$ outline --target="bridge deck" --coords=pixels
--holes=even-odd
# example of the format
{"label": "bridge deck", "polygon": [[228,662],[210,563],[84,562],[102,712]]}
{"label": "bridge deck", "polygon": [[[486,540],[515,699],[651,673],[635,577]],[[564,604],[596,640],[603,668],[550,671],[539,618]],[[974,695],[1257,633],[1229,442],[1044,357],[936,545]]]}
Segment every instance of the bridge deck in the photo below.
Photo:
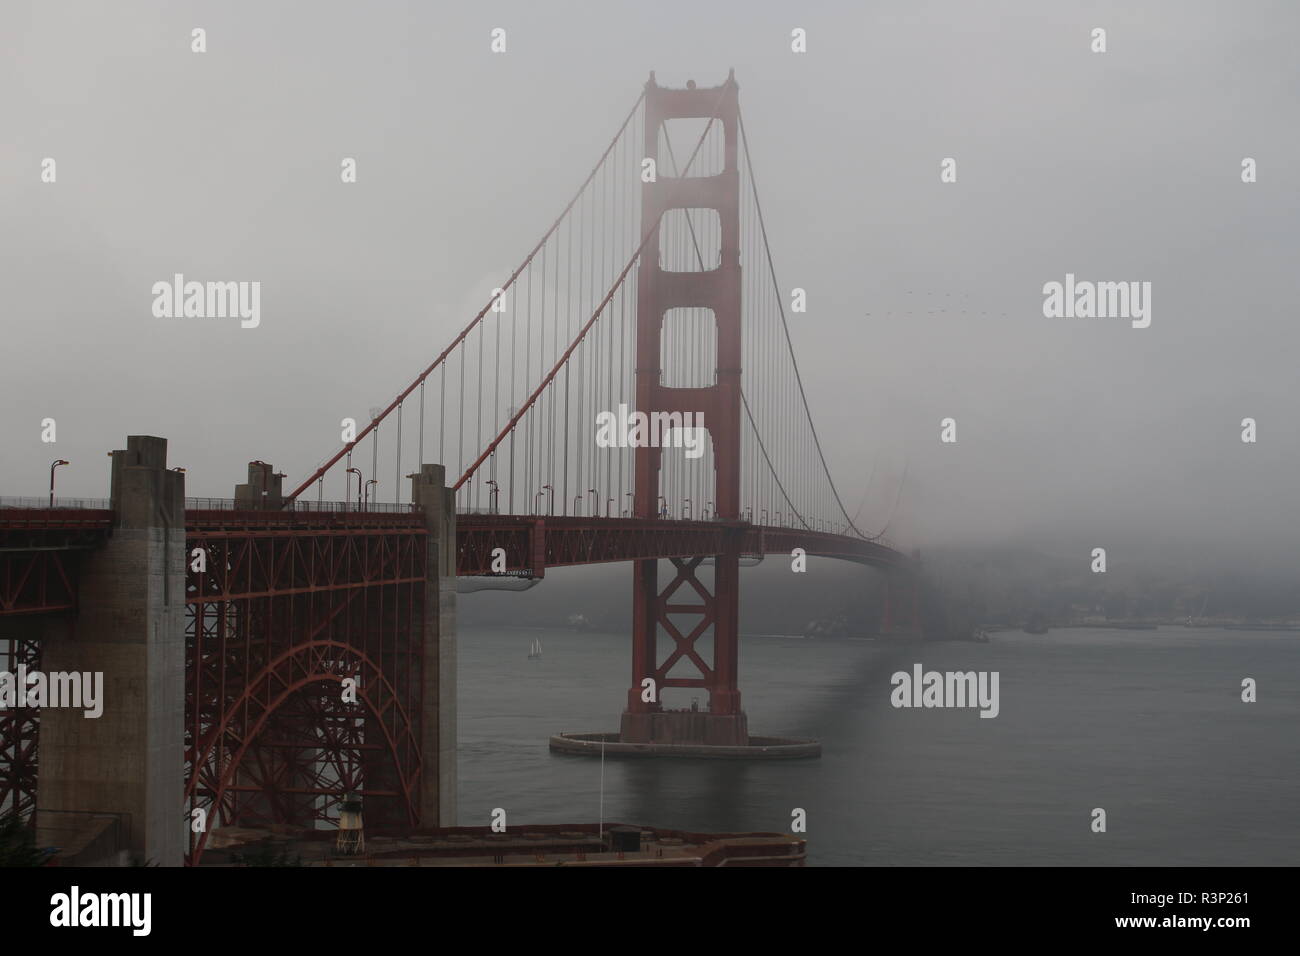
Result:
{"label": "bridge deck", "polygon": [[[541,578],[547,568],[650,559],[682,558],[723,553],[731,536],[738,535],[740,552],[747,555],[788,554],[798,547],[808,553],[883,568],[905,566],[909,559],[899,551],[878,542],[837,534],[784,527],[758,526],[744,522],[584,517],[496,515],[474,513],[457,515],[457,574],[464,576],[501,575]],[[105,509],[0,507],[0,615],[63,612],[75,609],[76,557],[59,553],[91,550],[111,532],[114,512]],[[201,508],[185,510],[186,534],[194,543],[236,538],[247,539],[314,537],[362,538],[390,533],[405,536],[426,534],[423,516],[417,511],[278,511]]]}

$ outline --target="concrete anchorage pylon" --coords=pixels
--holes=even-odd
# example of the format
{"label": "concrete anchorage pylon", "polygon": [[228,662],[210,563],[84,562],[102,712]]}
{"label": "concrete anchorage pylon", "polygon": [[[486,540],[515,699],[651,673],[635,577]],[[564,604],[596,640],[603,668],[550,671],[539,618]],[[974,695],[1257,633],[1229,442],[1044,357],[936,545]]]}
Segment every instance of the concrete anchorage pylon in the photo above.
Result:
{"label": "concrete anchorage pylon", "polygon": [[422,509],[427,527],[421,698],[421,787],[419,797],[420,825],[425,828],[456,826],[458,809],[457,732],[457,624],[455,491],[446,487],[444,465],[422,463],[420,471],[412,475],[412,503]]}
{"label": "concrete anchorage pylon", "polygon": [[103,546],[87,554],[80,577],[78,617],[47,623],[42,638],[42,670],[101,676],[102,715],[91,719],[80,709],[48,708],[41,712],[37,815],[61,826],[75,817],[113,816],[123,821],[127,836],[121,855],[161,866],[181,866],[188,827],[183,815],[184,759],[185,620],[186,616],[184,474],[166,468],[167,439],[148,436],[129,436],[126,449],[112,452],[113,531]]}

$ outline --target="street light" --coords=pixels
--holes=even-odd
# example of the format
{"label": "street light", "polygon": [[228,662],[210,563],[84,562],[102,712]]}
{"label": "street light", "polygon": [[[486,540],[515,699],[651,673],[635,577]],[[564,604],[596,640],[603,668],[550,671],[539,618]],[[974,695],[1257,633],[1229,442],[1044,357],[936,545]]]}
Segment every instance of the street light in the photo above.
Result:
{"label": "street light", "polygon": [[553,493],[554,491],[553,486],[549,484],[546,484],[541,487],[547,491],[548,503],[548,515],[553,516],[553,503],[554,497]]}
{"label": "street light", "polygon": [[[358,477],[358,509],[360,509],[362,496],[362,486],[363,478],[361,470],[355,467],[348,467],[346,470],[347,474],[355,473]],[[347,486],[345,489],[345,510],[350,494],[350,478],[346,478]]]}
{"label": "street light", "polygon": [[498,513],[497,508],[497,503],[499,499],[499,486],[496,480],[489,479],[484,483],[490,488],[489,495],[489,513],[494,514]]}
{"label": "street light", "polygon": [[690,520],[691,514],[691,500],[689,497],[683,499],[683,511],[682,516],[683,520]]}
{"label": "street light", "polygon": [[588,494],[592,496],[591,509],[593,517],[599,515],[598,501],[596,497],[598,493],[597,489],[592,488],[588,490]]}
{"label": "street light", "polygon": [[612,511],[612,505],[614,498],[607,498],[606,517],[611,517]]}
{"label": "street light", "polygon": [[668,511],[665,497],[661,495],[658,499],[660,505],[659,514],[661,518],[667,517]]}
{"label": "street light", "polygon": [[573,503],[573,512],[575,516],[580,515],[581,494],[574,496]]}
{"label": "street light", "polygon": [[60,466],[63,466],[71,464],[67,460],[59,459],[51,463],[50,475],[49,507],[54,508],[54,502],[55,474],[55,469]]}
{"label": "street light", "polygon": [[365,488],[364,505],[363,510],[368,510],[369,490],[371,485],[374,485],[380,482],[376,479],[370,479],[365,484]]}

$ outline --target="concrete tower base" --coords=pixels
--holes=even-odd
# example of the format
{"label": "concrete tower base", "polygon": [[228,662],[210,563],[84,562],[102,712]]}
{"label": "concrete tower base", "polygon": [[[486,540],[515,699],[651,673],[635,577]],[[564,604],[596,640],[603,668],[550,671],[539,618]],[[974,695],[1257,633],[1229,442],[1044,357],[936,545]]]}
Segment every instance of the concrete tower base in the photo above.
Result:
{"label": "concrete tower base", "polygon": [[48,708],[41,710],[37,816],[63,828],[77,816],[116,815],[123,823],[129,856],[161,866],[181,866],[188,827],[182,813],[184,777],[185,571],[184,474],[166,469],[166,439],[131,435],[126,450],[113,451],[111,499],[116,521],[106,545],[88,554],[81,571],[78,617],[47,623],[42,639],[42,671],[73,672],[100,682],[102,715],[89,718],[82,709]]}

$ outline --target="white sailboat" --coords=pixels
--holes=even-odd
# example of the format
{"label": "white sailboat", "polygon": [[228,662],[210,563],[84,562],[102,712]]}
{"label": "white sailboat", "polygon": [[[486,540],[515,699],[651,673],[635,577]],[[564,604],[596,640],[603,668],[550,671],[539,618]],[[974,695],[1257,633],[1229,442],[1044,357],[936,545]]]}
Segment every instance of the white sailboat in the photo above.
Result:
{"label": "white sailboat", "polygon": [[540,639],[535,638],[531,644],[528,656],[528,660],[540,660],[542,656],[542,649]]}

